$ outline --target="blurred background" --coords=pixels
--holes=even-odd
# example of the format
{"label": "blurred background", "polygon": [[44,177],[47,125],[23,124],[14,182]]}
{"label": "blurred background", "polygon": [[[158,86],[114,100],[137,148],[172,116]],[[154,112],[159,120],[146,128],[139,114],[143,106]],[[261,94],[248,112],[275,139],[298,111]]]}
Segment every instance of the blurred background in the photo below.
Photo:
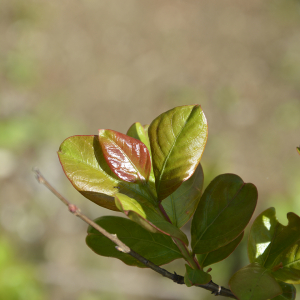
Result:
{"label": "blurred background", "polygon": [[[256,213],[275,205],[280,222],[287,224],[286,213],[290,211],[300,214],[300,158],[296,151],[300,141],[300,1],[296,0],[236,1],[122,0],[26,0],[1,0],[0,19],[0,278],[0,298],[8,300],[57,300],[164,299],[169,300],[212,299],[212,295],[205,290],[177,285],[149,270],[130,267],[115,259],[99,257],[85,246],[86,224],[68,213],[67,209],[45,188],[37,183],[31,170],[36,165],[55,187],[92,218],[113,213],[95,205],[75,191],[62,172],[56,153],[62,140],[73,135],[97,134],[99,128],[112,129],[125,133],[132,123],[138,121],[146,125],[164,111],[185,104],[201,104],[209,123],[209,137],[202,161],[206,185],[217,175],[223,173],[236,173],[246,181],[254,183],[259,190],[259,203]],[[246,252],[247,233],[242,243],[228,259],[212,267],[212,275],[215,282],[226,287],[231,274],[248,263]],[[184,273],[184,261],[177,261],[165,267],[171,272]],[[188,232],[188,224],[183,228]]]}

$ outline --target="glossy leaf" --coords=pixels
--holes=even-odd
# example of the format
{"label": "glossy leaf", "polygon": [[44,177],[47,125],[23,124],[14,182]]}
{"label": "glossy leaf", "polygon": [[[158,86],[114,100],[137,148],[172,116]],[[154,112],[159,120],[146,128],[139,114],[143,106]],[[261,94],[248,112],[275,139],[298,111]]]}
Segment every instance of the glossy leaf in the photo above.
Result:
{"label": "glossy leaf", "polygon": [[202,168],[200,163],[194,174],[187,181],[183,182],[181,186],[173,193],[161,202],[162,205],[173,224],[177,227],[180,228],[187,223],[194,213],[201,197],[204,177]]}
{"label": "glossy leaf", "polygon": [[197,254],[196,256],[199,263],[202,268],[206,267],[223,260],[229,256],[236,248],[239,244],[243,238],[244,232],[242,232],[238,237],[228,244],[219,248],[218,249],[211,252],[206,253],[202,254]]}
{"label": "glossy leaf", "polygon": [[276,278],[287,283],[298,284],[300,283],[300,217],[293,213],[287,213],[288,225],[284,226],[277,221],[275,210],[274,208],[269,208],[258,216],[254,222],[251,228],[248,244],[248,253],[250,262],[258,262],[263,266],[271,270]]}
{"label": "glossy leaf", "polygon": [[[149,151],[151,159],[152,161],[152,157],[150,143],[147,130],[138,122],[136,122],[131,126],[127,132],[127,135],[141,141],[143,143],[144,143]],[[153,168],[151,168],[149,179],[149,180],[155,187],[155,179],[154,175]]]}
{"label": "glossy leaf", "polygon": [[144,201],[139,201],[122,194],[116,194],[115,199],[117,207],[122,211],[132,220],[136,222],[143,227],[151,232],[160,232],[169,236],[174,237],[182,241],[188,246],[188,240],[185,234],[179,229],[172,224],[166,221],[164,217],[157,207],[148,202]]}
{"label": "glossy leaf", "polygon": [[123,134],[112,130],[99,129],[99,139],[102,150],[107,163],[113,172],[121,179],[128,182],[136,182],[138,183],[148,181],[151,169],[151,160],[149,152],[145,144],[136,139]]}
{"label": "glossy leaf", "polygon": [[209,184],[201,198],[193,218],[191,227],[192,241],[192,248],[194,253],[198,254],[210,252],[228,244],[235,239],[241,234],[251,218],[257,202],[257,189],[252,183],[244,183],[242,179],[238,176],[233,174],[224,174],[218,176]]}
{"label": "glossy leaf", "polygon": [[237,296],[239,300],[266,300],[271,299],[279,295],[283,292],[281,287],[275,279],[268,270],[256,263],[252,263],[236,272],[230,279],[229,284],[231,291]]}
{"label": "glossy leaf", "polygon": [[148,131],[153,159],[153,166],[158,199],[162,200],[171,194],[185,181],[191,177],[199,163],[202,156],[207,139],[207,122],[203,112],[199,105],[189,105],[175,108],[164,113],[157,117],[150,125]]}
{"label": "glossy leaf", "polygon": [[207,273],[202,270],[197,269],[193,269],[188,265],[186,265],[186,272],[184,277],[184,281],[187,286],[190,287],[194,285],[206,284],[211,281],[211,275]]}
{"label": "glossy leaf", "polygon": [[107,164],[98,140],[98,136],[71,136],[62,143],[58,152],[59,158],[64,171],[67,177],[75,188],[84,196],[90,200],[101,206],[109,209],[119,211],[115,204],[114,195],[117,192],[126,194],[126,195],[140,199],[146,199],[151,202],[155,203],[156,201],[149,191],[146,186],[127,182],[120,180],[111,170]]}
{"label": "glossy leaf", "polygon": [[111,171],[104,158],[97,136],[89,135],[91,136],[74,136],[70,137],[63,142],[60,147],[58,153],[61,164],[66,175],[74,187],[84,196],[99,205],[112,210],[118,210],[115,205],[114,196],[113,198],[114,193],[118,191],[117,186],[119,181]]}
{"label": "glossy leaf", "polygon": [[283,291],[283,293],[281,295],[277,296],[274,298],[271,299],[273,300],[292,300],[296,299],[296,289],[294,285],[288,284],[284,282],[280,281],[278,281],[278,283],[281,287]]}
{"label": "glossy leaf", "polygon": [[[131,220],[114,216],[103,216],[94,221],[110,233],[117,234],[118,238],[133,250],[155,264],[160,266],[182,257],[180,251],[169,236],[160,234],[151,233],[146,230]],[[103,256],[118,258],[126,264],[132,266],[137,266],[143,268],[146,266],[129,255],[116,250],[115,244],[92,227],[89,225],[86,241],[87,245],[96,253]]]}

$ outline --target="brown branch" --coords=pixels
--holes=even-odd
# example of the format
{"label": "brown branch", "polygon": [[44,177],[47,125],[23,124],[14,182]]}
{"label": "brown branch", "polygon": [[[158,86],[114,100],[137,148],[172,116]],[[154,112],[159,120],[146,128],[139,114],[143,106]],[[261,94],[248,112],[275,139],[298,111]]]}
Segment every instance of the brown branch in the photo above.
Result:
{"label": "brown branch", "polygon": [[[73,214],[81,219],[88,224],[94,228],[117,245],[116,249],[122,252],[130,255],[151,269],[165,277],[170,279],[175,282],[179,284],[184,284],[184,277],[175,273],[173,274],[162,268],[161,268],[145,258],[131,249],[119,239],[116,234],[111,234],[103,228],[84,215],[76,205],[72,204],[64,197],[54,188],[50,184],[44,177],[36,167],[33,170],[39,183],[43,184],[45,186],[68,207],[69,211]],[[237,299],[230,290],[220,286],[219,286],[212,281],[208,283],[203,285],[196,285],[199,287],[203,288],[212,292],[212,294],[219,295],[232,298]]]}

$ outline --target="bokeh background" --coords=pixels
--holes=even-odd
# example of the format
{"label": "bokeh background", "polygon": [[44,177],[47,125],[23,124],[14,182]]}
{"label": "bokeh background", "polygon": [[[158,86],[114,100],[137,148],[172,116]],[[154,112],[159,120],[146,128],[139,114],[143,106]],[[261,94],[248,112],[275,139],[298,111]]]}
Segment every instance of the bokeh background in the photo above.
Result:
{"label": "bokeh background", "polygon": [[[271,206],[275,206],[280,221],[285,224],[287,211],[300,212],[300,158],[296,151],[300,141],[300,4],[298,0],[230,1],[124,0],[0,0],[0,249],[0,298],[8,300],[45,300],[176,299],[212,299],[212,295],[203,289],[180,286],[150,271],[129,267],[116,259],[99,257],[86,247],[84,238],[87,226],[69,213],[60,202],[35,180],[31,168],[37,166],[54,186],[92,218],[111,213],[82,197],[66,179],[59,164],[56,152],[64,139],[73,135],[96,134],[99,128],[114,129],[124,133],[133,122],[149,123],[159,114],[175,106],[200,103],[209,122],[209,138],[202,161],[206,186],[213,177],[221,173],[235,173],[258,187],[259,203],[256,214]],[[212,275],[215,282],[226,286],[231,275],[239,268],[247,264],[246,236],[234,255],[213,267]],[[184,274],[183,260],[165,266],[169,270]]]}

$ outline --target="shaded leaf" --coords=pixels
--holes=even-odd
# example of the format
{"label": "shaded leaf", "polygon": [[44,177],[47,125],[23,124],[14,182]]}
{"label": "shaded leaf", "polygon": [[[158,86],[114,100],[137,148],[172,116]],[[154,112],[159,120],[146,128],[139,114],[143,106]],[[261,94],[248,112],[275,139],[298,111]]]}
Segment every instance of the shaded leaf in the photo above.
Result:
{"label": "shaded leaf", "polygon": [[266,300],[271,299],[279,295],[283,292],[281,287],[275,279],[270,273],[270,271],[264,268],[257,263],[253,263],[236,272],[230,279],[229,284],[231,291],[241,300]]}
{"label": "shaded leaf", "polygon": [[200,163],[193,174],[187,181],[183,182],[181,186],[173,193],[166,198],[161,203],[171,221],[176,227],[180,228],[185,225],[194,213],[201,197],[204,177],[202,168]]}
{"label": "shaded leaf", "polygon": [[199,105],[188,105],[175,108],[164,113],[157,117],[150,125],[148,131],[153,159],[153,166],[158,199],[162,200],[174,192],[182,183],[191,177],[199,163],[202,156],[207,139],[207,122],[203,112]]}
{"label": "shaded leaf", "polygon": [[122,194],[116,194],[115,199],[117,207],[123,212],[132,220],[136,222],[151,232],[156,232],[158,231],[162,233],[173,237],[178,239],[182,241],[188,246],[188,240],[185,234],[179,229],[172,224],[165,220],[162,214],[159,209],[152,204],[148,202],[144,201],[139,201]]}
{"label": "shaded leaf", "polygon": [[275,277],[276,278],[284,282],[297,284],[300,283],[300,217],[293,213],[287,213],[288,225],[284,226],[277,221],[276,216],[275,208],[269,208],[258,216],[251,227],[248,244],[248,253],[250,262],[257,262],[266,268],[270,269]]}
{"label": "shaded leaf", "polygon": [[283,293],[281,295],[277,296],[271,300],[292,300],[296,299],[296,289],[294,285],[288,284],[284,282],[280,281],[278,281],[278,283],[281,287],[283,291]]}
{"label": "shaded leaf", "polygon": [[84,196],[90,200],[101,206],[109,209],[119,211],[115,204],[114,195],[117,192],[123,193],[133,197],[144,199],[145,197],[148,201],[157,202],[149,192],[146,186],[139,185],[134,183],[125,182],[119,179],[111,170],[107,164],[98,140],[98,136],[94,136],[73,136],[68,138],[62,143],[58,152],[60,162],[67,177],[75,188]]}
{"label": "shaded leaf", "polygon": [[300,155],[300,147],[297,147],[297,151]]}
{"label": "shaded leaf", "polygon": [[99,139],[102,150],[107,163],[110,167],[113,172],[121,179],[128,182],[136,182],[140,183],[149,179],[151,168],[151,161],[149,152],[145,144],[136,139],[123,134],[112,130],[99,129]]}
{"label": "shaded leaf", "polygon": [[[166,235],[150,233],[146,230],[131,220],[114,216],[104,216],[95,220],[96,223],[112,234],[117,234],[117,237],[129,247],[150,261],[159,266],[165,264],[182,257],[180,251],[170,237]],[[146,266],[129,255],[115,249],[115,244],[92,227],[89,225],[86,241],[87,245],[96,253],[103,256],[118,258],[128,265],[141,267],[144,268]]]}
{"label": "shaded leaf", "polygon": [[211,275],[207,273],[202,270],[197,269],[193,269],[188,265],[186,265],[186,272],[184,277],[184,281],[187,286],[190,287],[194,285],[205,284],[206,284],[211,281]]}
{"label": "shaded leaf", "polygon": [[202,254],[197,254],[196,256],[199,263],[202,268],[206,267],[223,260],[226,258],[234,251],[241,241],[244,235],[243,231],[238,237],[228,244],[219,248],[218,249],[211,252],[206,253]]}
{"label": "shaded leaf", "polygon": [[192,241],[192,248],[194,253],[198,254],[210,252],[228,244],[235,239],[241,234],[251,218],[257,202],[257,189],[252,183],[244,183],[242,179],[238,176],[233,174],[224,174],[216,177],[208,186],[202,196],[193,218],[191,227]]}

